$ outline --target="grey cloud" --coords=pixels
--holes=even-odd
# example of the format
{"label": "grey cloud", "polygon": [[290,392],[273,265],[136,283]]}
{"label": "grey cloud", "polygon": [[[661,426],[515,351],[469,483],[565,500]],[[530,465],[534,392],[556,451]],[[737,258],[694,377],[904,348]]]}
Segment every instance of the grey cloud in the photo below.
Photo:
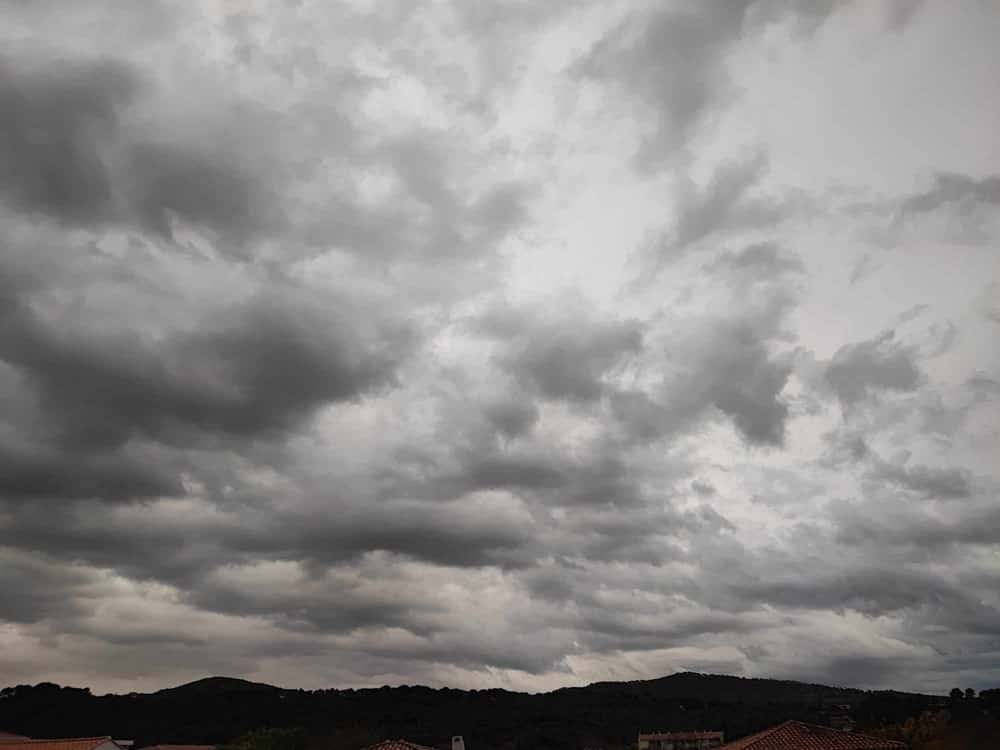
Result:
{"label": "grey cloud", "polygon": [[918,465],[900,464],[881,461],[877,461],[870,475],[875,480],[892,482],[906,490],[927,498],[958,499],[970,497],[972,490],[969,472],[959,468],[940,468]]}
{"label": "grey cloud", "polygon": [[[293,299],[290,291],[271,294],[218,314],[195,333],[178,333],[155,345],[132,334],[90,334],[68,321],[60,327],[35,315],[25,304],[5,319],[0,335],[4,360],[26,374],[54,424],[69,439],[101,444],[118,444],[137,432],[164,437],[176,430],[216,430],[237,435],[284,430],[322,404],[356,397],[391,380],[396,363],[408,346],[405,331],[395,332],[362,324],[359,313],[315,305],[304,299]],[[347,327],[344,315],[357,316],[358,326]],[[339,316],[339,328],[329,325],[332,315]]]}
{"label": "grey cloud", "polygon": [[11,441],[0,440],[0,496],[27,500],[101,498],[111,501],[123,501],[182,493],[182,485],[168,468],[148,462],[148,458],[121,450],[116,450],[82,454],[59,446],[47,445],[41,440],[16,444]]}
{"label": "grey cloud", "polygon": [[930,231],[949,243],[977,246],[990,245],[996,237],[997,209],[1000,204],[1000,175],[989,175],[978,177],[952,172],[940,172],[935,174],[928,188],[878,205],[875,210],[891,215],[891,222],[881,230],[883,244],[897,244],[909,237],[925,235]]}
{"label": "grey cloud", "polygon": [[[306,1],[279,18],[245,11],[239,21],[176,6],[148,21],[122,0],[88,4],[52,0],[2,8],[7,36],[25,39],[0,65],[0,622],[32,658],[2,653],[2,671],[165,681],[206,669],[265,678],[272,666],[290,681],[523,680],[522,670],[547,685],[617,668],[622,652],[653,651],[641,669],[676,663],[878,682],[982,673],[999,629],[995,575],[985,564],[1000,529],[987,461],[996,374],[989,367],[946,388],[973,337],[919,350],[889,335],[844,346],[827,363],[814,360],[816,307],[852,272],[792,218],[817,216],[818,203],[783,186],[789,152],[733,152],[726,119],[736,47],[771,23],[778,64],[789,35],[817,28],[840,4],[767,0],[634,7],[575,67],[567,58],[612,16],[560,1],[537,8],[459,2],[362,10]],[[561,203],[567,178],[610,156],[620,162],[623,141],[593,126],[629,116],[642,138],[637,182],[602,184],[611,200],[646,200],[670,179],[674,222],[645,258],[656,268],[685,259],[633,297],[606,298],[606,308],[554,293],[551,305],[489,302],[534,293],[518,287],[521,257],[548,249],[580,206]],[[908,221],[948,209],[980,219],[998,206],[995,179],[941,173],[925,191],[834,218],[871,221],[897,211]],[[856,410],[828,436],[817,436],[833,397]],[[848,13],[822,42],[834,46],[859,18]],[[620,85],[651,119],[611,97],[605,83]],[[664,168],[691,169],[704,135],[703,180]],[[829,623],[838,646],[817,654],[816,635]],[[567,111],[575,118],[565,142],[550,127]],[[112,41],[108,60],[71,51]],[[912,15],[895,1],[885,4],[891,25]],[[909,308],[897,324],[948,308]],[[988,654],[977,673],[959,654]],[[942,446],[939,459],[898,458]],[[467,601],[489,613],[469,625]],[[748,658],[713,655],[720,643]],[[921,358],[941,357],[925,375]],[[722,425],[726,443],[708,445]],[[787,248],[801,238],[802,260]]]}
{"label": "grey cloud", "polygon": [[0,620],[18,623],[30,623],[49,618],[67,618],[84,611],[84,605],[80,600],[87,587],[94,584],[96,577],[91,573],[43,560],[29,554],[15,553],[0,547]]}
{"label": "grey cloud", "polygon": [[946,606],[964,600],[966,595],[931,575],[883,568],[873,566],[838,572],[832,575],[822,573],[784,576],[752,583],[746,582],[738,588],[738,596],[745,601],[763,601],[774,605],[822,610],[833,609],[837,610],[850,609],[872,617],[921,606],[927,602],[941,603]]}
{"label": "grey cloud", "polygon": [[763,444],[780,445],[784,444],[785,424],[788,414],[788,407],[779,397],[791,371],[791,365],[766,359],[758,352],[744,363],[752,366],[750,370],[744,371],[744,380],[740,383],[719,384],[713,395],[714,402],[721,411],[731,418],[738,429],[750,442]]}
{"label": "grey cloud", "polygon": [[10,58],[0,59],[0,169],[3,194],[25,209],[43,211],[61,218],[88,221],[104,218],[113,210],[113,191],[104,152],[114,137],[120,110],[139,93],[140,77],[131,67],[118,62],[106,60],[50,69],[36,64],[33,70],[20,70]]}
{"label": "grey cloud", "polygon": [[711,272],[725,274],[741,282],[766,282],[773,281],[789,273],[797,273],[804,270],[802,262],[799,258],[785,252],[773,242],[752,244],[738,252],[724,253],[706,268]]}
{"label": "grey cloud", "polygon": [[[29,63],[7,57],[0,64],[0,161],[4,166],[0,192],[18,207],[70,222],[88,224],[111,222],[133,223],[169,235],[171,215],[239,238],[277,218],[274,195],[268,195],[259,176],[249,166],[258,163],[257,155],[249,151],[231,155],[230,146],[238,140],[232,131],[226,141],[214,138],[203,144],[174,142],[143,131],[132,111],[154,95],[154,86],[138,69],[120,60],[37,60]],[[231,122],[231,130],[245,127],[247,120]]]}
{"label": "grey cloud", "polygon": [[581,310],[575,319],[566,310],[534,321],[501,311],[489,312],[479,324],[488,333],[509,337],[497,359],[502,367],[520,380],[537,388],[540,393],[548,398],[582,402],[598,401],[607,389],[606,375],[617,366],[641,351],[643,346],[642,326],[637,320],[607,320],[595,319]]}
{"label": "grey cloud", "polygon": [[692,490],[701,496],[706,497],[716,494],[716,489],[711,483],[700,480],[693,480],[691,485]]}
{"label": "grey cloud", "polygon": [[779,445],[783,443],[788,406],[780,395],[792,370],[791,359],[771,353],[768,343],[773,322],[750,317],[739,320],[725,319],[702,321],[689,334],[690,340],[680,351],[679,361],[671,362],[679,371],[652,394],[622,390],[612,398],[612,410],[632,434],[645,438],[685,430],[711,406],[728,417],[748,442],[766,445]]}
{"label": "grey cloud", "polygon": [[267,505],[256,507],[244,503],[225,512],[204,513],[194,518],[156,516],[159,521],[145,520],[139,510],[124,515],[95,501],[42,510],[41,506],[8,507],[6,517],[0,520],[0,543],[28,551],[45,550],[62,561],[83,561],[91,565],[110,568],[124,576],[166,582],[196,593],[204,576],[221,566],[259,561],[293,561],[321,570],[379,552],[451,567],[501,566],[508,568],[522,568],[535,553],[536,532],[527,515],[504,509],[465,504],[438,505],[411,501],[348,503],[330,500],[331,510],[293,511]]}
{"label": "grey cloud", "polygon": [[875,264],[870,253],[865,253],[854,263],[849,276],[849,282],[853,285],[864,279],[874,270]]}
{"label": "grey cloud", "polygon": [[491,424],[501,433],[510,439],[528,433],[540,417],[537,406],[527,399],[519,400],[497,401],[486,406],[485,413]]}
{"label": "grey cloud", "polygon": [[964,205],[985,204],[1000,205],[1000,175],[992,175],[977,179],[966,175],[953,173],[939,173],[934,176],[932,186],[925,191],[911,195],[903,201],[899,209],[902,214],[911,214],[926,213],[947,205],[956,205],[960,207]]}
{"label": "grey cloud", "polygon": [[[453,265],[455,271],[465,266],[481,264],[492,256],[498,243],[527,217],[533,185],[515,180],[498,181],[485,191],[465,191],[461,186],[463,160],[448,141],[436,133],[417,131],[404,137],[381,139],[369,144],[353,134],[339,150],[341,159],[360,174],[378,169],[390,174],[398,183],[387,200],[372,205],[360,199],[354,179],[341,180],[347,185],[324,190],[324,212],[308,211],[295,231],[308,245],[322,249],[334,245],[373,263],[410,261],[420,263],[433,259]],[[313,178],[326,183],[330,177],[320,170]]]}
{"label": "grey cloud", "polygon": [[770,228],[787,216],[791,210],[786,199],[770,196],[757,190],[767,168],[767,157],[762,151],[745,158],[737,158],[718,167],[704,187],[699,189],[689,178],[681,183],[676,203],[676,216],[672,230],[665,240],[650,249],[654,263],[658,265],[678,257],[698,246],[702,241],[724,232]]}
{"label": "grey cloud", "polygon": [[203,147],[164,143],[148,142],[136,145],[129,155],[128,166],[131,183],[128,187],[137,217],[146,226],[165,235],[171,234],[171,216],[176,215],[188,221],[214,229],[235,239],[242,239],[281,221],[275,196],[268,195],[259,181],[263,178],[239,163],[239,158],[246,164],[251,163],[247,157],[230,155],[219,144]]}
{"label": "grey cloud", "polygon": [[586,77],[619,82],[650,107],[654,123],[653,134],[646,139],[637,155],[639,167],[655,170],[673,151],[686,146],[694,133],[735,94],[726,66],[726,56],[730,48],[751,32],[788,17],[795,21],[799,32],[811,33],[837,8],[836,0],[822,0],[810,3],[791,3],[784,0],[709,0],[698,4],[656,5],[649,12],[632,14],[597,43],[577,65],[577,72]]}
{"label": "grey cloud", "polygon": [[262,616],[271,618],[294,630],[310,630],[326,634],[351,632],[370,626],[403,628],[415,633],[427,633],[430,629],[423,622],[434,609],[425,596],[411,590],[381,589],[361,576],[346,579],[316,575],[291,587],[286,585],[227,580],[211,573],[190,590],[185,600],[202,609],[229,614]]}
{"label": "grey cloud", "polygon": [[307,560],[328,564],[352,559],[375,549],[451,566],[517,565],[517,550],[530,546],[534,533],[528,526],[526,517],[500,509],[488,509],[461,503],[454,505],[433,505],[412,501],[384,502],[344,508],[331,515],[318,511],[303,515],[279,512],[261,519],[262,525],[233,532],[232,547],[257,558]]}
{"label": "grey cloud", "polygon": [[500,449],[483,445],[474,450],[467,446],[456,446],[452,449],[450,462],[441,463],[422,455],[415,458],[421,469],[418,474],[396,471],[385,474],[382,494],[387,497],[416,497],[429,500],[452,500],[481,490],[504,490],[542,502],[548,506],[577,506],[606,505],[622,507],[633,507],[641,501],[642,493],[639,482],[631,476],[629,466],[616,446],[604,445],[572,453],[551,448],[542,450],[535,446],[526,445],[516,449]]}
{"label": "grey cloud", "polygon": [[991,545],[1000,543],[1000,512],[994,507],[980,503],[972,504],[967,508],[944,517],[911,507],[883,514],[864,513],[853,504],[839,503],[833,507],[833,517],[837,524],[837,540],[852,546],[876,546],[884,550],[888,546],[924,551],[945,549],[963,545]]}
{"label": "grey cloud", "polygon": [[644,146],[639,156],[639,164],[655,164],[678,145],[684,144],[709,111],[720,105],[728,81],[722,61],[725,49],[740,36],[748,2],[713,2],[685,8],[660,8],[647,15],[635,14],[599,42],[580,65],[580,72],[587,76],[618,79],[625,82],[655,109],[657,133]]}
{"label": "grey cloud", "polygon": [[897,325],[902,325],[915,319],[921,315],[929,309],[931,306],[925,303],[915,305],[905,310],[897,315],[895,320]]}
{"label": "grey cloud", "polygon": [[853,655],[835,656],[828,659],[819,667],[829,684],[842,685],[886,686],[892,684],[909,666],[900,659],[882,658],[869,654]]}
{"label": "grey cloud", "polygon": [[560,669],[560,663],[565,655],[565,643],[557,639],[555,633],[549,636],[537,635],[533,638],[520,639],[514,648],[506,634],[498,636],[490,631],[474,633],[441,633],[403,647],[386,645],[369,648],[369,653],[391,659],[393,663],[423,661],[477,668],[487,665],[494,668],[519,670],[531,674],[538,674],[555,669]]}
{"label": "grey cloud", "polygon": [[916,353],[909,347],[896,341],[892,330],[877,338],[841,347],[825,368],[825,378],[844,405],[850,407],[870,394],[885,391],[907,392],[915,390],[923,380],[923,375],[916,361]]}

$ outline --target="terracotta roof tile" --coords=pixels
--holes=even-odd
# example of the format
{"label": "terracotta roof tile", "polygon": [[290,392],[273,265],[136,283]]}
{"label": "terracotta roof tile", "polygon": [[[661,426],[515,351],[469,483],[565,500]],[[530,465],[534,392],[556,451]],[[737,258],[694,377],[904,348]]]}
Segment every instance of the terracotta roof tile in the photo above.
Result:
{"label": "terracotta roof tile", "polygon": [[718,750],[892,750],[906,748],[906,744],[896,741],[809,724],[798,721],[788,721],[774,727],[724,745]]}
{"label": "terracotta roof tile", "polygon": [[3,750],[93,750],[104,743],[112,741],[110,736],[102,737],[57,739],[24,739],[4,740],[0,741]]}
{"label": "terracotta roof tile", "polygon": [[395,740],[386,740],[370,746],[363,750],[437,750],[423,745],[420,745],[401,739]]}

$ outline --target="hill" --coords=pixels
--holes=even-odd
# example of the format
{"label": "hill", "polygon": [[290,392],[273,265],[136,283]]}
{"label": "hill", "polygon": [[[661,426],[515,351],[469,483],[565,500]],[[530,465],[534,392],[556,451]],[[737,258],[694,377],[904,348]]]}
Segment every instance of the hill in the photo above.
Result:
{"label": "hill", "polygon": [[465,735],[468,750],[568,749],[586,747],[633,748],[638,731],[658,729],[723,729],[731,739],[792,717],[820,722],[829,703],[849,704],[861,727],[887,726],[913,716],[937,700],[929,696],[891,692],[872,692],[796,682],[691,673],[681,673],[649,681],[605,682],[533,695],[496,689],[470,691],[409,686],[354,690],[295,690],[218,676],[147,694],[94,696],[85,688],[62,687],[49,683],[0,690],[0,728],[36,737],[111,735],[135,740],[138,745],[176,743],[225,743],[254,728],[303,728],[315,748],[353,750],[385,737],[403,737],[433,746],[444,746],[453,734]]}

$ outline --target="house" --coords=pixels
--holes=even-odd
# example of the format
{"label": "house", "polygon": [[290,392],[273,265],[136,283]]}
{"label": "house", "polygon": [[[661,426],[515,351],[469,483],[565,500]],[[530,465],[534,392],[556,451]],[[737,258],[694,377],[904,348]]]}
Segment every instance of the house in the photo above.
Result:
{"label": "house", "polygon": [[907,747],[901,742],[806,723],[792,720],[724,745],[720,750],[901,750]]}
{"label": "house", "polygon": [[721,731],[689,731],[685,732],[659,732],[638,734],[638,750],[710,750],[721,747],[725,737]]}
{"label": "house", "polygon": [[29,739],[25,738],[0,740],[0,746],[5,750],[124,750],[123,746],[114,741],[109,735],[104,737],[53,739]]}

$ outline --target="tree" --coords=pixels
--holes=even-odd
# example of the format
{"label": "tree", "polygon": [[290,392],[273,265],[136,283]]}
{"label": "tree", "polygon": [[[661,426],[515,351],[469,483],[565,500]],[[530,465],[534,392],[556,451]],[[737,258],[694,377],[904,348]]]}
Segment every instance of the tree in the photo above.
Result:
{"label": "tree", "polygon": [[965,690],[965,698],[970,700],[975,699],[976,695],[976,691],[970,687]]}
{"label": "tree", "polygon": [[949,696],[951,702],[956,702],[960,701],[963,697],[963,691],[959,688],[956,687],[951,690]]}
{"label": "tree", "polygon": [[305,732],[301,729],[258,729],[241,736],[225,747],[224,750],[305,750],[306,742]]}

